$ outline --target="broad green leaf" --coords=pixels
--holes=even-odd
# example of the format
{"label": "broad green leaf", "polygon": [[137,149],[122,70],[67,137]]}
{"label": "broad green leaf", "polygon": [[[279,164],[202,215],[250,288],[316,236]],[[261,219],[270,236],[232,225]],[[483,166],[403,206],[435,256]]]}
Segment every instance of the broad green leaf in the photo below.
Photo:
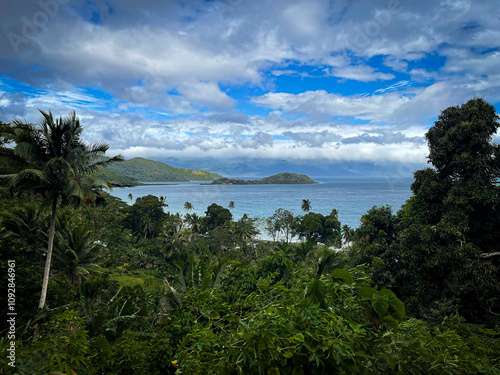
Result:
{"label": "broad green leaf", "polygon": [[387,363],[390,366],[391,370],[394,370],[395,366],[395,362],[394,358],[390,355],[386,353],[381,353],[380,355]]}
{"label": "broad green leaf", "polygon": [[362,297],[371,299],[373,294],[376,292],[376,289],[371,287],[361,287],[358,292],[358,295]]}
{"label": "broad green leaf", "polygon": [[304,342],[304,335],[302,333],[298,333],[294,336],[295,340],[296,340],[300,342]]}
{"label": "broad green leaf", "polygon": [[383,319],[385,324],[386,324],[395,331],[397,331],[399,327],[398,321],[395,319],[390,315],[386,315]]}
{"label": "broad green leaf", "polygon": [[401,300],[396,297],[394,297],[390,302],[390,306],[393,312],[393,315],[398,319],[403,319],[405,315],[405,308],[404,304]]}
{"label": "broad green leaf", "polygon": [[219,314],[217,311],[211,311],[209,315],[209,318],[213,320],[215,320],[220,319],[220,315]]}
{"label": "broad green leaf", "polygon": [[394,297],[396,296],[395,293],[388,289],[384,289],[386,288],[382,289],[378,292],[378,293],[382,295],[387,295],[389,297]]}
{"label": "broad green leaf", "polygon": [[379,293],[374,293],[372,296],[372,306],[379,318],[385,316],[389,307],[389,297],[386,295],[382,295]]}
{"label": "broad green leaf", "polygon": [[339,279],[343,281],[347,284],[351,285],[352,284],[354,280],[352,274],[349,272],[343,269],[339,268],[336,268],[331,274],[332,277]]}

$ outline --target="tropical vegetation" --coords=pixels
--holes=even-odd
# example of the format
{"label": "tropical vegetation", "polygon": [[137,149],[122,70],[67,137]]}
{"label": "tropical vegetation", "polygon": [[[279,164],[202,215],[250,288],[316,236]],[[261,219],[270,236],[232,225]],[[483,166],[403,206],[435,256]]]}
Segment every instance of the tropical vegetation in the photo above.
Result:
{"label": "tropical vegetation", "polygon": [[[0,168],[3,186],[0,190],[0,244],[2,265],[14,258],[16,291],[15,368],[4,355],[0,359],[0,372],[7,374],[459,374],[500,374],[500,353],[500,147],[491,141],[499,125],[493,106],[476,97],[465,104],[444,110],[427,133],[430,167],[416,172],[411,197],[397,213],[389,206],[374,207],[361,217],[358,229],[341,223],[335,208],[327,216],[314,212],[309,199],[302,200],[303,214],[298,215],[279,207],[269,218],[233,217],[234,202],[210,205],[202,216],[192,212],[193,205],[186,201],[183,214],[168,212],[167,198],[150,195],[125,202],[106,193],[105,184],[93,175],[95,166],[121,158],[103,158],[107,145],[87,145],[81,141],[81,127],[75,114],[55,120],[49,112],[43,112],[40,126],[17,121],[0,125]],[[10,347],[9,325],[4,318],[0,324],[0,346],[5,354]],[[257,240],[258,232],[266,232],[273,240]],[[9,285],[7,272],[0,274],[0,284]],[[39,303],[45,290],[45,302]]]}

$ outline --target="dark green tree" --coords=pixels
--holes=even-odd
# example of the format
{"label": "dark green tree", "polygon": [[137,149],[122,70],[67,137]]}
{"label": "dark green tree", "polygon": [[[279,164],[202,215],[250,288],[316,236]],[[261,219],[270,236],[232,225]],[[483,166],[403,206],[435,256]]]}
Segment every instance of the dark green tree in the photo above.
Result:
{"label": "dark green tree", "polygon": [[338,213],[336,209],[333,209],[329,215],[325,216],[318,213],[310,212],[303,216],[296,217],[293,223],[293,231],[302,239],[306,239],[313,242],[320,242],[340,247],[341,243],[341,225],[338,219]]}
{"label": "dark green tree", "polygon": [[163,210],[167,205],[154,195],[149,195],[137,198],[134,204],[126,207],[122,210],[126,216],[123,220],[123,225],[127,228],[131,230],[133,234],[149,238],[153,237],[159,234],[163,224],[167,218],[168,215]]}
{"label": "dark green tree", "polygon": [[205,228],[208,231],[212,230],[219,227],[223,225],[228,221],[232,221],[232,215],[229,209],[223,207],[214,203],[207,208],[206,215],[204,220]]}
{"label": "dark green tree", "polygon": [[498,117],[495,112],[495,108],[482,99],[475,98],[460,106],[453,106],[443,111],[426,135],[429,145],[429,162],[433,167],[415,172],[415,181],[412,185],[413,195],[401,209],[402,228],[397,245],[392,247],[393,253],[386,257],[387,264],[396,278],[400,293],[414,313],[427,313],[430,308],[448,303],[462,315],[473,321],[494,318],[500,311],[500,279],[499,275],[500,245],[500,192],[498,184],[500,176],[500,147],[492,142],[492,137],[499,128]]}
{"label": "dark green tree", "polygon": [[355,265],[365,263],[371,263],[374,257],[383,257],[397,238],[398,228],[398,217],[392,213],[391,207],[387,205],[378,207],[374,206],[365,214],[361,218],[361,225],[355,232],[355,236],[357,240],[350,254]]}

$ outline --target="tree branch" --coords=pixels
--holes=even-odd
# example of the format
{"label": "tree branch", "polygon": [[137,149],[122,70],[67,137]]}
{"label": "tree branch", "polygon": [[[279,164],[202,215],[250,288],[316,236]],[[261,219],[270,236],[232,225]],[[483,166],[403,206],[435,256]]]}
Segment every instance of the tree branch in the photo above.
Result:
{"label": "tree branch", "polygon": [[493,252],[489,253],[483,253],[479,255],[482,258],[488,258],[496,256],[500,256],[500,252]]}

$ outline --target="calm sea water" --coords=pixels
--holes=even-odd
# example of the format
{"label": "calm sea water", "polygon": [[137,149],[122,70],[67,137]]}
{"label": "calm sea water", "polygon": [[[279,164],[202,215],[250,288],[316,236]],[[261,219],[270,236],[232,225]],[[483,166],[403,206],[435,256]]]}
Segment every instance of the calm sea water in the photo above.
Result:
{"label": "calm sea water", "polygon": [[168,205],[165,210],[173,213],[178,212],[185,215],[184,202],[190,202],[194,208],[192,212],[203,216],[209,204],[216,203],[227,208],[230,201],[234,201],[235,205],[233,212],[234,218],[238,219],[245,213],[252,217],[270,217],[279,207],[292,211],[295,215],[304,214],[301,208],[302,199],[307,199],[311,201],[312,211],[327,215],[334,208],[339,211],[339,219],[342,224],[347,224],[354,228],[359,226],[361,217],[369,209],[375,205],[379,206],[387,204],[392,206],[394,212],[398,211],[411,194],[410,188],[413,178],[382,178],[315,178],[320,184],[299,185],[200,185],[200,182],[190,182],[173,185],[156,185],[140,186],[129,188],[116,188],[112,190],[111,194],[130,204],[129,193],[134,199],[150,194],[157,196],[164,196]]}

